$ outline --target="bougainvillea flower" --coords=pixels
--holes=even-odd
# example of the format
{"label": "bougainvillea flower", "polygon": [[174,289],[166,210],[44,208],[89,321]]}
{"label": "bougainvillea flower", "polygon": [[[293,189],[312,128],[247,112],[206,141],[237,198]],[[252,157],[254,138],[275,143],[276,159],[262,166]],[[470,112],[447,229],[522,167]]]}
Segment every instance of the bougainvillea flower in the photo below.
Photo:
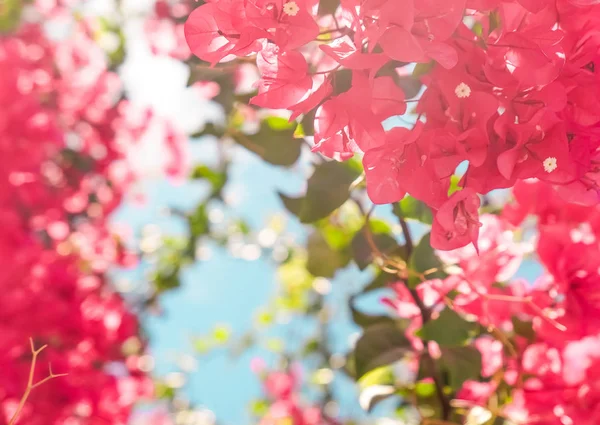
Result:
{"label": "bougainvillea flower", "polygon": [[234,0],[224,0],[217,2],[207,3],[195,9],[189,17],[185,25],[185,38],[193,54],[204,60],[214,64],[231,54],[245,55],[258,52],[261,46],[258,40],[265,38],[269,35],[263,29],[247,25],[241,2]]}
{"label": "bougainvillea flower", "polygon": [[475,191],[471,189],[463,189],[453,194],[440,208],[435,215],[431,233],[431,243],[433,248],[444,250],[456,249],[465,246],[470,243],[474,245],[477,251],[477,244],[480,226],[478,210],[480,204],[480,200]]}
{"label": "bougainvillea flower", "polygon": [[313,81],[310,75],[308,75],[308,65],[304,57],[301,53],[294,51],[279,53],[274,48],[262,50],[257,59],[257,66],[263,77],[259,80],[258,95],[252,98],[250,102],[258,106],[276,109],[283,108],[288,108],[298,104],[305,96],[312,87]]}
{"label": "bougainvillea flower", "polygon": [[385,204],[399,201],[405,196],[406,192],[402,185],[401,175],[401,169],[408,166],[406,158],[404,154],[407,145],[415,142],[419,135],[419,130],[415,130],[411,131],[404,128],[396,128],[387,133],[386,142],[384,146],[367,151],[363,159],[363,163],[366,175],[367,185],[367,189],[370,199],[377,204]]}
{"label": "bougainvillea flower", "polygon": [[293,0],[289,1],[279,0],[250,0],[245,2],[245,14],[248,20],[248,23],[263,31],[268,34],[267,38],[283,50],[290,50],[298,48],[315,39],[319,32],[319,28],[311,13],[311,7],[308,1],[304,0]]}
{"label": "bougainvillea flower", "polygon": [[497,161],[499,171],[507,179],[511,179],[514,173],[517,178],[524,179],[535,177],[552,182],[561,183],[572,181],[574,175],[572,164],[570,159],[568,142],[564,126],[554,113],[546,110],[542,110],[526,124],[516,124],[510,114],[506,114],[496,121],[495,126],[496,131],[509,148],[499,155]]}

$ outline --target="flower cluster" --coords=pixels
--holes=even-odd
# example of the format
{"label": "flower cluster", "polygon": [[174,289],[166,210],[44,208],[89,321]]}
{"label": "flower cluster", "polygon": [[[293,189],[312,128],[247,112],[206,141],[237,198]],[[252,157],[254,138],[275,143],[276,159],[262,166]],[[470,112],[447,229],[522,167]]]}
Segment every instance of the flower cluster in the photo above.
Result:
{"label": "flower cluster", "polygon": [[[28,6],[23,21],[15,31],[0,37],[0,186],[0,287],[2,294],[0,313],[0,424],[8,423],[16,411],[28,380],[30,362],[29,337],[38,346],[47,345],[40,358],[40,364],[51,363],[53,372],[68,374],[34,390],[19,415],[19,422],[33,425],[72,424],[126,424],[132,407],[140,398],[152,396],[153,382],[140,367],[139,354],[145,349],[137,318],[111,286],[106,274],[111,266],[131,266],[137,260],[109,224],[109,216],[119,204],[135,173],[125,155],[128,139],[144,132],[151,118],[149,114],[136,119],[123,99],[121,82],[117,74],[111,71],[109,59],[99,43],[97,21],[85,18],[73,22],[73,36],[62,39],[44,28],[45,21],[72,16],[72,11],[58,2],[38,2]],[[165,136],[164,142],[176,157],[177,147],[173,137]],[[35,381],[48,375],[48,371],[38,366]]]}
{"label": "flower cluster", "polygon": [[[515,184],[514,200],[505,207],[502,216],[483,215],[479,256],[471,246],[448,252],[439,252],[449,277],[422,282],[413,293],[402,282],[394,285],[396,295],[383,300],[400,316],[410,320],[407,336],[417,352],[443,359],[445,340],[424,342],[421,329],[427,320],[431,322],[450,308],[471,322],[479,322],[485,331],[471,335],[469,345],[478,349],[482,359],[482,369],[476,374],[479,379],[467,380],[456,395],[455,406],[465,406],[474,414],[483,414],[488,420],[494,415],[509,419],[514,423],[549,425],[590,424],[597,422],[600,405],[596,394],[599,388],[600,346],[600,304],[596,292],[600,292],[600,209],[596,206],[584,206],[565,202],[558,192],[540,180],[530,179]],[[524,257],[534,252],[545,269],[533,283],[514,277]],[[535,237],[533,242],[517,242],[516,225],[527,227],[531,216],[535,217]],[[431,317],[423,317],[422,307],[430,311]],[[509,396],[502,401],[500,394],[507,391]]]}
{"label": "flower cluster", "polygon": [[[213,64],[255,54],[260,77],[257,94],[250,102],[256,106],[290,110],[291,119],[314,113],[314,151],[341,161],[362,153],[369,197],[376,204],[393,203],[409,194],[427,204],[435,214],[431,243],[438,249],[451,250],[477,241],[480,228],[478,195],[513,186],[519,181],[534,177],[554,187],[566,200],[588,205],[598,203],[597,151],[600,141],[596,127],[600,120],[600,107],[597,100],[600,83],[595,71],[600,39],[597,35],[600,7],[595,1],[563,0],[471,0],[419,1],[343,0],[339,2],[308,0],[211,0],[192,11],[185,25],[185,36],[194,55]],[[409,113],[418,116],[411,129],[383,126],[387,119]],[[467,166],[456,192],[449,196],[452,177],[463,162]],[[415,81],[423,86],[415,92]]]}
{"label": "flower cluster", "polygon": [[263,390],[269,401],[269,406],[268,410],[261,419],[260,425],[277,425],[283,423],[291,425],[334,425],[331,421],[323,417],[323,415],[319,407],[315,406],[308,406],[301,399],[298,393],[301,380],[301,372],[298,366],[294,365],[284,371],[268,370],[262,364],[257,367],[256,363],[252,368],[261,375],[263,379]]}

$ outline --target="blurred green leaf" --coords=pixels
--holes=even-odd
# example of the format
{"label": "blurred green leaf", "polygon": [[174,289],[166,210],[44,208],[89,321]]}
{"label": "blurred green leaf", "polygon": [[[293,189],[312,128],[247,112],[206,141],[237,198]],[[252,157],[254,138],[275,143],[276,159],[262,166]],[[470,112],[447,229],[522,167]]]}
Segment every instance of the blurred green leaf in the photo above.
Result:
{"label": "blurred green leaf", "polygon": [[318,352],[320,345],[320,340],[318,339],[312,339],[307,342],[306,342],[302,351],[303,355],[306,356],[310,355],[314,353]]}
{"label": "blurred green leaf", "polygon": [[432,70],[435,64],[435,62],[431,61],[432,62],[424,63],[417,63],[413,71],[412,76],[418,78],[425,75],[430,71]]}
{"label": "blurred green leaf", "polygon": [[174,399],[174,398],[176,394],[176,390],[175,389],[170,387],[164,383],[162,382],[155,382],[154,387],[154,392],[157,398],[160,399],[170,400]]}
{"label": "blurred green leaf", "polygon": [[397,281],[397,276],[392,275],[384,272],[380,272],[368,285],[363,288],[362,292],[365,293],[375,290],[388,287],[388,285],[396,281]]}
{"label": "blurred green leaf", "polygon": [[[356,234],[352,242],[352,247],[353,257],[359,269],[363,270],[367,267],[374,261],[375,255],[364,230]],[[379,251],[384,254],[390,256],[394,255],[403,256],[403,252],[402,247],[399,246],[395,238],[388,234],[381,233],[379,234],[372,233],[373,242]]]}
{"label": "blurred green leaf", "polygon": [[388,316],[374,316],[366,314],[360,311],[356,308],[355,303],[356,296],[352,296],[349,301],[349,305],[352,317],[354,323],[363,328],[368,328],[376,324],[383,323],[395,323],[394,319]]}
{"label": "blurred green leaf", "polygon": [[255,400],[251,402],[250,407],[251,414],[257,417],[261,418],[267,414],[269,409],[269,404],[264,400]]}
{"label": "blurred green leaf", "polygon": [[465,347],[441,347],[441,354],[440,361],[447,373],[449,378],[449,386],[454,390],[460,389],[465,381],[472,379],[479,380],[482,363],[481,354],[475,347],[467,346]]}
{"label": "blurred green leaf", "polygon": [[491,11],[489,15],[489,22],[490,24],[489,29],[489,33],[493,32],[495,29],[500,28],[501,24],[501,17],[499,12],[497,11]]}
{"label": "blurred green leaf", "polygon": [[[429,280],[432,279],[443,278],[447,276],[443,270],[443,264],[437,256],[431,246],[430,239],[430,235],[429,233],[422,237],[418,244],[414,247],[409,264],[410,269],[419,273],[423,273],[428,272],[425,278]],[[422,281],[416,276],[410,276],[408,282],[411,287],[415,287]],[[435,272],[432,270],[437,269]]]}
{"label": "blurred green leaf", "polygon": [[343,93],[347,91],[351,88],[352,84],[352,71],[349,69],[341,69],[334,72],[332,80],[333,84],[333,94],[336,95]]}
{"label": "blurred green leaf", "polygon": [[423,398],[429,398],[435,395],[436,393],[436,388],[434,383],[430,381],[421,381],[416,383],[415,387],[415,391],[418,397]]}
{"label": "blurred green leaf", "polygon": [[357,378],[360,378],[369,372],[379,367],[391,364],[401,359],[408,353],[412,351],[412,347],[409,340],[405,337],[405,327],[403,323],[399,322],[385,322],[376,324],[367,328],[357,342],[354,352],[354,359]]}
{"label": "blurred green leaf", "polygon": [[22,9],[22,0],[2,0],[0,3],[0,32],[9,32],[15,30],[19,26]]}
{"label": "blurred green leaf", "polygon": [[405,219],[410,219],[418,221],[425,224],[431,225],[433,220],[431,209],[424,203],[408,195],[398,203],[394,204],[393,211],[396,216]]}
{"label": "blurred green leaf", "polygon": [[282,117],[276,116],[269,116],[264,120],[272,130],[278,131],[291,130],[295,128],[297,124],[293,121],[291,122],[287,119]]}
{"label": "blurred green leaf", "polygon": [[329,220],[324,220],[319,224],[319,228],[323,237],[332,248],[339,251],[346,250],[350,244],[355,231],[353,229],[343,225],[338,224],[334,224]]}
{"label": "blurred green leaf", "polygon": [[192,179],[203,179],[211,184],[212,192],[212,196],[220,196],[220,194],[227,181],[227,174],[222,172],[218,172],[205,165],[197,165],[193,170],[191,176]]}
{"label": "blurred green leaf", "polygon": [[472,337],[478,326],[476,323],[467,321],[450,308],[445,308],[435,320],[428,321],[424,326],[415,333],[419,337],[425,340],[437,342],[441,346],[460,346],[465,344]]}
{"label": "blurred green leaf", "polygon": [[358,383],[361,388],[369,387],[375,385],[390,385],[394,384],[395,377],[394,376],[393,369],[388,365],[374,369],[374,370],[368,372],[358,380]]}
{"label": "blurred green leaf", "polygon": [[342,253],[331,248],[320,232],[313,232],[309,237],[307,245],[308,256],[307,265],[307,270],[314,276],[326,277],[333,278],[337,270],[346,266],[350,260],[348,256],[342,254]]}
{"label": "blurred green leaf", "polygon": [[207,212],[205,203],[200,203],[196,208],[194,212],[188,216],[188,221],[190,233],[192,238],[197,238],[208,233],[209,231],[209,220]]}
{"label": "blurred green leaf", "polygon": [[280,196],[287,210],[298,217],[302,223],[311,223],[327,217],[334,211],[347,201],[349,197],[349,189],[351,184],[360,174],[347,164],[333,161],[317,165],[313,174],[309,179],[307,183],[307,192],[304,197],[296,198],[292,198],[282,194]]}
{"label": "blurred green leaf", "polygon": [[382,220],[376,219],[372,219],[369,221],[370,227],[372,232],[376,234],[379,233],[386,233],[388,234],[392,232],[392,228],[390,224],[387,222]]}
{"label": "blurred green leaf", "polygon": [[517,317],[513,316],[512,321],[513,325],[513,329],[516,334],[525,338],[530,341],[533,341],[535,338],[535,331],[533,330],[533,326],[532,322],[528,321],[522,321]]}
{"label": "blurred green leaf", "polygon": [[313,136],[314,134],[314,122],[316,110],[316,108],[310,111],[302,117],[301,126],[302,124],[303,131],[306,136]]}
{"label": "blurred green leaf", "polygon": [[459,190],[461,190],[461,188],[459,185],[461,179],[459,176],[453,175],[451,177],[450,186],[448,192],[448,196],[450,196],[454,193]]}
{"label": "blurred green leaf", "polygon": [[77,151],[69,148],[65,148],[60,152],[61,160],[65,166],[72,167],[80,171],[85,172],[89,172],[93,170],[95,162],[93,158],[89,156],[82,152]]}
{"label": "blurred green leaf", "polygon": [[266,161],[274,165],[287,166],[293,165],[298,159],[301,152],[302,140],[294,138],[294,129],[295,123],[290,124],[285,119],[278,117],[270,117],[262,121],[258,133],[251,135],[246,135],[240,132],[234,133],[233,136],[236,142],[258,155]]}
{"label": "blurred green leaf", "polygon": [[293,137],[297,139],[301,139],[305,137],[306,137],[302,123],[298,123],[294,131]]}
{"label": "blurred green leaf", "polygon": [[318,12],[320,16],[322,16],[335,13],[337,9],[340,4],[340,0],[321,0],[319,3],[319,7]]}

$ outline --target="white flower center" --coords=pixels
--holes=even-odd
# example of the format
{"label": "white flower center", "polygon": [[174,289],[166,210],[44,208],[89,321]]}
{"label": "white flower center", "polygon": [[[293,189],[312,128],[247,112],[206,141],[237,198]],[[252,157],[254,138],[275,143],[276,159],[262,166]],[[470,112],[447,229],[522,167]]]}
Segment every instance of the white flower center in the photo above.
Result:
{"label": "white flower center", "polygon": [[557,159],[554,157],[548,157],[543,161],[543,165],[544,169],[547,173],[550,173],[557,169]]}
{"label": "white flower center", "polygon": [[286,3],[283,5],[283,11],[286,15],[291,16],[296,16],[298,12],[300,9],[296,2],[295,1],[291,1]]}
{"label": "white flower center", "polygon": [[466,83],[462,82],[455,88],[455,93],[458,98],[467,98],[469,97],[471,93],[471,89]]}

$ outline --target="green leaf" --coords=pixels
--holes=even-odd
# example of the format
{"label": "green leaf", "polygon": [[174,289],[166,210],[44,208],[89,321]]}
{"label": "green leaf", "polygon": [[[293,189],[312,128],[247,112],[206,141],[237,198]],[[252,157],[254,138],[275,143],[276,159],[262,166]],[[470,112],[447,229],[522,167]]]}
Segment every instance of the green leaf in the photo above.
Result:
{"label": "green leaf", "polygon": [[301,139],[305,137],[306,137],[302,123],[298,123],[294,131],[293,136],[296,139]]}
{"label": "green leaf", "polygon": [[357,378],[360,378],[368,372],[380,367],[391,364],[401,359],[408,353],[412,351],[412,347],[409,340],[405,337],[405,327],[403,323],[399,322],[385,322],[376,324],[367,328],[357,342],[354,352],[354,359]]}
{"label": "green leaf", "polygon": [[159,399],[167,400],[171,400],[174,399],[175,395],[175,389],[170,387],[164,383],[162,382],[155,382],[154,385],[154,390],[155,396]]}
{"label": "green leaf", "polygon": [[479,22],[477,22],[473,25],[472,30],[473,32],[476,36],[481,37],[482,37],[483,33],[483,27],[481,23]]}
{"label": "green leaf", "polygon": [[[429,233],[422,237],[422,238],[413,250],[409,264],[410,269],[421,274],[426,274],[425,277],[427,280],[447,277],[443,269],[443,264],[437,256],[431,246],[430,239],[430,235]],[[415,287],[422,281],[416,276],[410,276],[408,282],[411,287]]]}
{"label": "green leaf", "polygon": [[151,280],[153,282],[157,292],[163,292],[180,287],[181,284],[179,276],[180,267],[177,267],[167,271],[160,271],[155,273]]}
{"label": "green leaf", "polygon": [[436,319],[428,322],[419,330],[415,334],[419,337],[425,340],[437,342],[441,346],[460,346],[465,344],[471,337],[477,328],[477,324],[473,322],[469,322],[464,319],[451,308],[445,308]]}
{"label": "green leaf", "polygon": [[363,328],[368,328],[374,325],[382,323],[396,323],[391,317],[387,316],[374,316],[366,314],[360,311],[355,307],[355,303],[356,295],[351,297],[349,301],[349,305],[352,317],[354,323]]}
{"label": "green leaf", "polygon": [[69,148],[65,148],[60,153],[62,161],[80,171],[85,172],[90,172],[94,168],[95,162],[92,158],[84,153],[80,152],[74,150]]}
{"label": "green leaf", "polygon": [[392,226],[387,222],[382,220],[376,219],[370,219],[369,221],[370,227],[373,233],[377,234],[380,233],[392,233]]}
{"label": "green leaf", "polygon": [[522,321],[517,316],[513,316],[512,320],[514,333],[525,338],[530,341],[533,341],[535,338],[535,332],[533,329],[532,322]]}
{"label": "green leaf", "polygon": [[256,417],[261,418],[267,414],[269,409],[269,405],[267,401],[263,400],[255,400],[251,402],[250,407],[251,414]]}
{"label": "green leaf", "polygon": [[200,203],[196,208],[194,212],[188,216],[188,222],[190,233],[190,238],[195,239],[208,233],[210,228],[210,224],[206,207],[206,203]]}
{"label": "green leaf", "polygon": [[417,382],[415,386],[415,391],[417,395],[421,398],[428,398],[433,397],[436,393],[436,388],[434,383],[429,381],[420,381],[422,382]]}
{"label": "green leaf", "polygon": [[500,13],[496,11],[492,11],[489,15],[489,33],[493,32],[495,29],[500,28],[501,24],[501,20]]}
{"label": "green leaf", "polygon": [[[356,234],[352,242],[352,246],[353,258],[359,269],[363,270],[373,262],[375,255],[364,230]],[[401,257],[403,253],[402,247],[399,246],[395,238],[388,234],[380,233],[382,234],[372,234],[373,242],[381,253],[390,256],[396,255]]]}
{"label": "green leaf", "polygon": [[22,9],[22,0],[2,0],[2,3],[0,3],[0,32],[8,32],[14,30],[19,26]]}
{"label": "green leaf", "polygon": [[320,343],[319,339],[311,339],[304,344],[304,349],[303,347],[302,354],[303,356],[307,356],[318,352],[321,344]]}
{"label": "green leaf", "polygon": [[321,0],[319,3],[319,7],[318,12],[320,16],[322,16],[335,13],[337,9],[340,4],[340,0]]}
{"label": "green leaf", "polygon": [[359,405],[367,412],[371,412],[375,407],[378,404],[382,401],[396,394],[395,389],[393,385],[372,385],[372,386],[363,388],[360,394],[359,399]]}
{"label": "green leaf", "polygon": [[386,365],[375,369],[367,373],[358,380],[358,383],[361,388],[365,388],[376,385],[393,385],[395,380],[393,369],[390,365]]}
{"label": "green leaf", "polygon": [[309,237],[307,245],[308,254],[307,269],[313,276],[332,278],[338,269],[342,268],[348,264],[349,258],[341,253],[331,248],[320,232],[314,232]]}
{"label": "green leaf", "polygon": [[334,161],[324,163],[316,166],[313,174],[309,179],[307,183],[307,192],[304,197],[294,198],[279,194],[286,208],[289,211],[298,217],[302,223],[312,223],[328,216],[347,201],[349,197],[349,190],[351,183],[360,175],[357,171],[346,164]]}
{"label": "green leaf", "polygon": [[299,158],[301,151],[302,141],[294,138],[294,124],[289,125],[285,119],[278,117],[271,117],[261,122],[258,133],[251,135],[246,135],[239,132],[233,135],[236,142],[258,155],[266,161],[274,165],[287,166],[293,165]]}
{"label": "green leaf", "polygon": [[431,210],[426,204],[410,196],[407,196],[397,204],[394,204],[393,211],[396,216],[405,219],[410,219],[418,221],[425,224],[431,225],[433,221],[433,218]]}
{"label": "green leaf", "polygon": [[343,93],[347,91],[351,88],[352,84],[352,71],[349,69],[340,69],[333,74],[333,80],[332,78],[333,86],[333,94],[336,95]]}
{"label": "green leaf", "polygon": [[191,176],[192,179],[203,179],[207,181],[211,184],[213,196],[218,196],[221,192],[226,183],[227,179],[227,174],[222,172],[218,172],[205,165],[198,165],[193,169]]}
{"label": "green leaf", "polygon": [[264,120],[272,130],[278,131],[291,130],[295,128],[296,124],[294,121],[290,122],[289,120],[282,117],[276,116],[270,116]]}
{"label": "green leaf", "polygon": [[362,292],[365,293],[378,289],[385,288],[390,284],[397,281],[397,277],[393,275],[384,272],[380,272],[365,288],[363,288]]}
{"label": "green leaf", "polygon": [[412,74],[414,78],[415,77],[418,78],[422,76],[427,74],[428,72],[432,70],[435,64],[432,60],[431,62],[425,63],[417,63],[415,67]]}
{"label": "green leaf", "polygon": [[301,122],[302,127],[303,131],[306,136],[310,136],[314,135],[314,122],[316,110],[318,108],[316,108],[303,115]]}
{"label": "green leaf", "polygon": [[482,361],[480,352],[474,347],[468,346],[466,347],[441,347],[441,355],[440,362],[447,373],[449,378],[448,383],[452,389],[457,390],[461,388],[464,382],[471,379],[478,380],[480,376]]}
{"label": "green leaf", "polygon": [[339,222],[333,223],[329,220],[324,220],[319,223],[319,230],[331,248],[339,251],[346,250],[350,245],[356,230],[349,226]]}
{"label": "green leaf", "polygon": [[452,174],[451,179],[450,186],[448,192],[448,196],[450,196],[454,193],[462,189],[459,185],[459,183],[461,179],[459,176],[453,175]]}

